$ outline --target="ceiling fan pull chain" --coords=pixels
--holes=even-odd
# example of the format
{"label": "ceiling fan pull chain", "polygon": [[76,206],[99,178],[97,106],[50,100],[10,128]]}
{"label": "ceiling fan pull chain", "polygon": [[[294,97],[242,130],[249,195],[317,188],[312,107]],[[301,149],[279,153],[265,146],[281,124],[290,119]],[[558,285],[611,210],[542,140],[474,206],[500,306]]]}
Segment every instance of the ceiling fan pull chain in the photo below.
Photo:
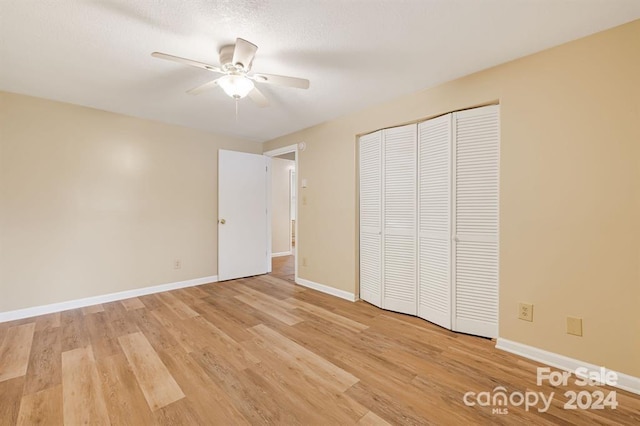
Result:
{"label": "ceiling fan pull chain", "polygon": [[235,102],[235,120],[237,124],[238,122],[238,105],[239,101],[236,97]]}

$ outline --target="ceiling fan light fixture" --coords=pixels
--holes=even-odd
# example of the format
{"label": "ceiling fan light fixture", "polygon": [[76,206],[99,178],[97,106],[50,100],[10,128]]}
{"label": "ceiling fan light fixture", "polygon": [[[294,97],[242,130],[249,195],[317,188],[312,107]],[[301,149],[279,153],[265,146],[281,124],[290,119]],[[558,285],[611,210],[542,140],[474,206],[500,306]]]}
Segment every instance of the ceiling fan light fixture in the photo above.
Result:
{"label": "ceiling fan light fixture", "polygon": [[268,100],[255,85],[264,83],[272,85],[305,89],[309,89],[309,80],[279,75],[267,74],[254,74],[248,77],[258,46],[241,38],[237,38],[236,43],[222,46],[219,52],[219,67],[201,62],[160,52],[154,52],[150,55],[156,58],[167,60],[221,74],[223,76],[205,83],[186,91],[191,95],[196,95],[208,90],[218,87],[222,88],[227,95],[236,101],[248,96],[258,107],[265,107],[269,105]]}
{"label": "ceiling fan light fixture", "polygon": [[255,88],[253,81],[242,75],[238,75],[231,74],[223,76],[219,79],[218,84],[224,91],[227,95],[235,99],[240,99],[245,97]]}

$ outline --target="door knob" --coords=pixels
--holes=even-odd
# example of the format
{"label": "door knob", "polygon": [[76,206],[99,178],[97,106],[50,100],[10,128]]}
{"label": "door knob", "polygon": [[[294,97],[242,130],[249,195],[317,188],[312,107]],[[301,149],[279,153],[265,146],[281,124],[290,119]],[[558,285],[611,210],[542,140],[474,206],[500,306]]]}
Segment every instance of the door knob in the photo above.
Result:
{"label": "door knob", "polygon": [[219,223],[224,225],[226,222],[226,220],[225,219],[221,219],[220,218]]}

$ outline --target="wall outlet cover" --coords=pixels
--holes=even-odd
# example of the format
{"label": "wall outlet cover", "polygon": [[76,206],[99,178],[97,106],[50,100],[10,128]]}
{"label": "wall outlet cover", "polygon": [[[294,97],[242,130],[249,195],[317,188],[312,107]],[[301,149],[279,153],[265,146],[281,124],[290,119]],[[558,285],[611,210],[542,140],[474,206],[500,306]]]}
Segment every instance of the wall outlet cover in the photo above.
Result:
{"label": "wall outlet cover", "polygon": [[531,304],[524,303],[520,302],[518,308],[518,317],[519,319],[531,322],[533,321],[533,305]]}

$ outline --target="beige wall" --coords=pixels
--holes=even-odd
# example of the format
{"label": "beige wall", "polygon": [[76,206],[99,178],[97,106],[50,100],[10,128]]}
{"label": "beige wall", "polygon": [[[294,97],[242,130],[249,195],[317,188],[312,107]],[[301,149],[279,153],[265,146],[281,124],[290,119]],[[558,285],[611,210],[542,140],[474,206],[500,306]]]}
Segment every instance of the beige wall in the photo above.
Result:
{"label": "beige wall", "polygon": [[[382,128],[495,101],[501,103],[500,336],[640,377],[640,317],[637,312],[640,301],[640,54],[640,20],[579,40],[265,143],[264,151],[304,141],[308,148],[298,156],[298,180],[308,178],[308,189],[301,189],[299,208],[299,277],[350,292],[357,292],[356,135]],[[570,315],[584,318],[584,337],[565,335],[565,317]],[[534,303],[534,323],[516,319],[518,301]]]}
{"label": "beige wall", "polygon": [[295,168],[295,161],[278,158],[272,158],[271,174],[272,180],[272,253],[278,253],[289,252],[291,249],[291,229],[290,206],[290,171]]}
{"label": "beige wall", "polygon": [[[0,312],[172,282],[217,275],[217,152],[219,148],[260,153],[260,145],[183,128],[57,102],[0,92]],[[182,269],[173,269],[176,258],[182,261]]]}

